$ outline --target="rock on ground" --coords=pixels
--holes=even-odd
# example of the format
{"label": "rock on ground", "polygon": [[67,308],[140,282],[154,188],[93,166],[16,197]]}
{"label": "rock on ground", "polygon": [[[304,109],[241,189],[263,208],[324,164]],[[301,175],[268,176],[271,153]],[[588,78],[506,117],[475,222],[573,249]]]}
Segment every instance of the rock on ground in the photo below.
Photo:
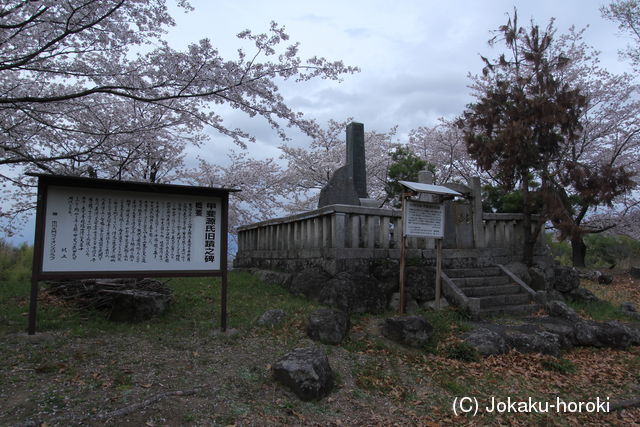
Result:
{"label": "rock on ground", "polygon": [[466,335],[465,342],[478,350],[479,353],[485,356],[502,354],[507,352],[508,350],[504,337],[498,333],[486,328],[478,327]]}
{"label": "rock on ground", "polygon": [[523,319],[521,324],[504,324],[476,323],[474,330],[466,334],[465,342],[475,348],[483,355],[490,355],[501,354],[513,349],[523,353],[529,353],[533,352],[558,356],[561,350],[579,346],[605,347],[622,349],[632,345],[640,345],[640,328],[632,324],[624,324],[616,321],[606,322],[599,322],[581,319],[574,310],[562,302],[553,301],[548,304],[547,310],[551,316]]}
{"label": "rock on ground", "polygon": [[552,287],[557,290],[564,293],[569,292],[574,289],[578,288],[580,284],[580,279],[578,271],[574,267],[558,266],[554,268],[554,273]]}
{"label": "rock on ground", "polygon": [[286,318],[286,314],[283,310],[279,309],[271,309],[273,310],[268,310],[262,314],[256,323],[260,326],[272,327],[282,322]]}
{"label": "rock on ground", "polygon": [[317,299],[318,298],[326,284],[332,277],[320,267],[312,267],[303,270],[293,276],[288,284],[288,290],[295,295],[303,295],[309,298]]}
{"label": "rock on ground", "polygon": [[159,315],[165,312],[168,308],[171,301],[171,296],[156,292],[130,289],[121,291],[111,290],[105,290],[101,292],[108,294],[112,299],[112,306],[108,316],[109,320],[135,322],[143,321]]}
{"label": "rock on ground", "polygon": [[386,319],[381,323],[380,327],[382,335],[394,341],[407,346],[419,348],[425,346],[433,333],[433,327],[423,316],[402,316],[400,317],[390,318]]}
{"label": "rock on ground", "polygon": [[427,268],[418,266],[409,266],[405,268],[406,278],[406,289],[407,295],[413,299],[419,304],[432,299],[435,297],[435,273]]}
{"label": "rock on ground", "polygon": [[337,345],[341,343],[347,336],[350,326],[350,322],[349,315],[343,311],[327,308],[322,308],[310,314],[308,319],[307,334],[311,339],[327,344]]}
{"label": "rock on ground", "polygon": [[381,313],[386,309],[387,303],[387,296],[385,292],[384,287],[378,280],[368,274],[355,272],[340,272],[326,283],[320,294],[319,300],[322,304],[345,311],[349,313]]}
{"label": "rock on ground", "polygon": [[[407,295],[406,298],[406,302],[405,309],[406,313],[412,313],[417,312],[420,308],[416,300]],[[395,312],[399,312],[400,306],[400,293],[396,292],[392,296],[388,305],[389,309]]]}
{"label": "rock on ground", "polygon": [[559,301],[550,301],[547,306],[547,312],[552,316],[562,318],[568,320],[572,322],[579,322],[581,319],[573,309],[563,302]]}
{"label": "rock on ground", "polygon": [[272,366],[274,379],[293,391],[301,400],[307,401],[320,399],[330,393],[334,384],[334,375],[328,360],[327,356],[323,350],[316,347],[308,348],[296,348],[286,354],[277,362]]}
{"label": "rock on ground", "polygon": [[594,302],[599,300],[591,291],[583,287],[579,287],[572,290],[565,294],[571,301],[582,302]]}

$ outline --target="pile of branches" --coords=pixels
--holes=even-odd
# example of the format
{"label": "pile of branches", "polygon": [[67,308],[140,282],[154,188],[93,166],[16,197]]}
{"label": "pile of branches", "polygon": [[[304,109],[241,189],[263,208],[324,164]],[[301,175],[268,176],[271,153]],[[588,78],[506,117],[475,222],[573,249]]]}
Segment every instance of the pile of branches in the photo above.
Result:
{"label": "pile of branches", "polygon": [[84,310],[109,310],[113,307],[115,295],[112,291],[133,291],[154,292],[171,297],[172,293],[171,288],[167,285],[168,281],[163,282],[162,281],[147,278],[143,279],[100,279],[70,280],[50,281],[46,282],[46,292],[64,301],[72,303],[76,306]]}

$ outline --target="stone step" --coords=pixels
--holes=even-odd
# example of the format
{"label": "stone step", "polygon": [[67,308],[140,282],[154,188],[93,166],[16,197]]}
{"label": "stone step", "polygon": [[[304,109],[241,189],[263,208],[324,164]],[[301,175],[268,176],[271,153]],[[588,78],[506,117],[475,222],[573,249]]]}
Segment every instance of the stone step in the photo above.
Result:
{"label": "stone step", "polygon": [[513,284],[510,278],[506,276],[485,276],[483,277],[474,277],[456,278],[451,280],[460,288],[467,287],[494,286]]}
{"label": "stone step", "polygon": [[450,278],[478,277],[491,276],[498,276],[502,274],[502,271],[497,267],[484,267],[480,268],[471,268],[449,269],[445,269],[445,274]]}
{"label": "stone step", "polygon": [[499,316],[524,316],[529,315],[541,309],[543,307],[538,304],[524,304],[520,305],[513,305],[494,307],[485,308],[481,309],[479,313],[474,316],[478,318],[483,318]]}
{"label": "stone step", "polygon": [[508,284],[506,285],[492,286],[488,286],[466,287],[461,288],[462,292],[468,297],[479,297],[500,295],[511,294],[517,294],[523,291],[520,286],[516,284]]}
{"label": "stone step", "polygon": [[531,300],[531,296],[526,293],[522,293],[518,294],[499,295],[480,297],[480,309],[502,306],[517,305],[528,304]]}

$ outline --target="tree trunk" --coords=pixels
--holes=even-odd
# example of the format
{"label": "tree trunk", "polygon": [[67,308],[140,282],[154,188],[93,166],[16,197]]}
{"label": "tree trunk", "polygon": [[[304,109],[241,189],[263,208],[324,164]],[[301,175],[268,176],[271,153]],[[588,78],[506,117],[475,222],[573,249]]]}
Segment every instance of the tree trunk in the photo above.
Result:
{"label": "tree trunk", "polygon": [[572,257],[572,263],[574,267],[585,267],[585,263],[586,251],[587,249],[582,237],[583,236],[579,236],[571,239]]}

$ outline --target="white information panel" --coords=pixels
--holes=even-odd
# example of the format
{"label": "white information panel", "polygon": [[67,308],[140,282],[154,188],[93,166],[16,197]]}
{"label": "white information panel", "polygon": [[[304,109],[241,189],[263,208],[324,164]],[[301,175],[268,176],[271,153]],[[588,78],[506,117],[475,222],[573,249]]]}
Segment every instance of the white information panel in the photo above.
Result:
{"label": "white information panel", "polygon": [[403,228],[405,236],[415,237],[442,238],[444,234],[444,205],[416,201],[406,200],[404,210],[404,226]]}
{"label": "white information panel", "polygon": [[205,270],[220,270],[221,225],[221,199],[212,197],[120,191],[50,185],[48,189],[44,230],[43,272],[78,271],[94,272],[98,271]]}

